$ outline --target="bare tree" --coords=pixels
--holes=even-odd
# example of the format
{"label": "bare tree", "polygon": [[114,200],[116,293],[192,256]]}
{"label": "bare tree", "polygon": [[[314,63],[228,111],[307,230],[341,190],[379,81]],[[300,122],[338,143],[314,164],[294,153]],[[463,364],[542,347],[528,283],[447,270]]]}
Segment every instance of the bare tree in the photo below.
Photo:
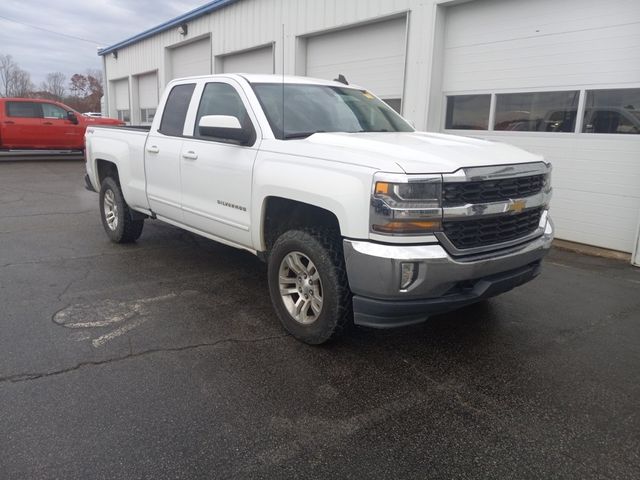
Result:
{"label": "bare tree", "polygon": [[46,79],[41,85],[41,90],[50,94],[54,98],[58,100],[62,100],[66,92],[66,77],[63,73],[59,72],[55,72],[47,74]]}
{"label": "bare tree", "polygon": [[7,97],[28,97],[34,89],[29,73],[21,69],[13,59],[11,55],[0,55],[0,96]]}
{"label": "bare tree", "polygon": [[12,89],[12,83],[16,72],[19,68],[17,64],[13,59],[11,55],[0,54],[0,97],[5,97],[9,96]]}
{"label": "bare tree", "polygon": [[35,86],[31,81],[30,74],[26,71],[19,68],[13,72],[11,79],[11,88],[8,96],[15,97],[29,97],[33,91]]}

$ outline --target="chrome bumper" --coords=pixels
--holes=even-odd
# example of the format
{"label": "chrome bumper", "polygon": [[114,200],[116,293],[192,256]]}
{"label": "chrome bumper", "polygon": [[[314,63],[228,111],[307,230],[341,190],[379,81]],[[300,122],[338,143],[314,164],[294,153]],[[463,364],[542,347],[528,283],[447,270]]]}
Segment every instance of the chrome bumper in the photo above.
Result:
{"label": "chrome bumper", "polygon": [[[542,234],[536,238],[521,244],[497,251],[472,256],[452,257],[440,244],[410,246],[381,244],[364,241],[344,240],[344,251],[350,287],[354,295],[355,324],[386,327],[416,323],[426,319],[429,314],[450,310],[505,291],[532,279],[539,272],[539,264],[550,248],[553,238],[553,228],[551,220],[547,218]],[[413,262],[418,271],[414,281],[407,289],[401,290],[401,263]],[[378,303],[383,307],[379,315],[375,315],[375,307]],[[393,320],[395,310],[400,318]],[[435,309],[429,305],[438,305]]]}

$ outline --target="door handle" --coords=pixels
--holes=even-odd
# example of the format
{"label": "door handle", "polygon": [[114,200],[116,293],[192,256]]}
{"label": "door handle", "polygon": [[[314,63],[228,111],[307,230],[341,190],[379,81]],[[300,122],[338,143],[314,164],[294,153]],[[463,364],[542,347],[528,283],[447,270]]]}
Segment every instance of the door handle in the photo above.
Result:
{"label": "door handle", "polygon": [[190,151],[183,153],[182,156],[185,159],[195,160],[199,157],[198,156],[194,151]]}
{"label": "door handle", "polygon": [[52,122],[44,122],[43,125],[53,125]]}
{"label": "door handle", "polygon": [[8,125],[13,125],[16,123],[12,121],[5,121],[4,123]]}
{"label": "door handle", "polygon": [[159,148],[157,146],[153,145],[148,147],[147,148],[147,152],[157,154],[155,153],[159,153]]}

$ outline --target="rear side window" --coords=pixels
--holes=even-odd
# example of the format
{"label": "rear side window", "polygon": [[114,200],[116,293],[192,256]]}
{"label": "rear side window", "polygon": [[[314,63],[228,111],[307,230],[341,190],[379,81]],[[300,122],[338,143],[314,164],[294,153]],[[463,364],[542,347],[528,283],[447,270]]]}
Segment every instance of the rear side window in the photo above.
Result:
{"label": "rear side window", "polygon": [[165,106],[159,131],[165,135],[176,136],[182,136],[186,117],[192,95],[195,88],[195,84],[185,84],[173,87],[169,95]]}
{"label": "rear side window", "polygon": [[41,104],[34,102],[7,102],[7,116],[11,117],[34,118],[42,118],[43,116]]}

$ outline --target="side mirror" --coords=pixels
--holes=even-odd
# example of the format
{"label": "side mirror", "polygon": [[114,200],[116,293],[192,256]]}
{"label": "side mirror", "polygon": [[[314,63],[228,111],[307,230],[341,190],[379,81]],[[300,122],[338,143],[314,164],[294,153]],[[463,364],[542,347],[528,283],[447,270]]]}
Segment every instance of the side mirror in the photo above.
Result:
{"label": "side mirror", "polygon": [[72,123],[77,125],[79,122],[79,121],[74,111],[68,111],[67,114],[67,119],[72,122]]}
{"label": "side mirror", "polygon": [[222,115],[207,115],[200,118],[198,125],[198,132],[200,136],[214,138],[228,141],[242,145],[246,145],[250,143],[253,136],[253,133],[243,128],[238,118],[234,116]]}

